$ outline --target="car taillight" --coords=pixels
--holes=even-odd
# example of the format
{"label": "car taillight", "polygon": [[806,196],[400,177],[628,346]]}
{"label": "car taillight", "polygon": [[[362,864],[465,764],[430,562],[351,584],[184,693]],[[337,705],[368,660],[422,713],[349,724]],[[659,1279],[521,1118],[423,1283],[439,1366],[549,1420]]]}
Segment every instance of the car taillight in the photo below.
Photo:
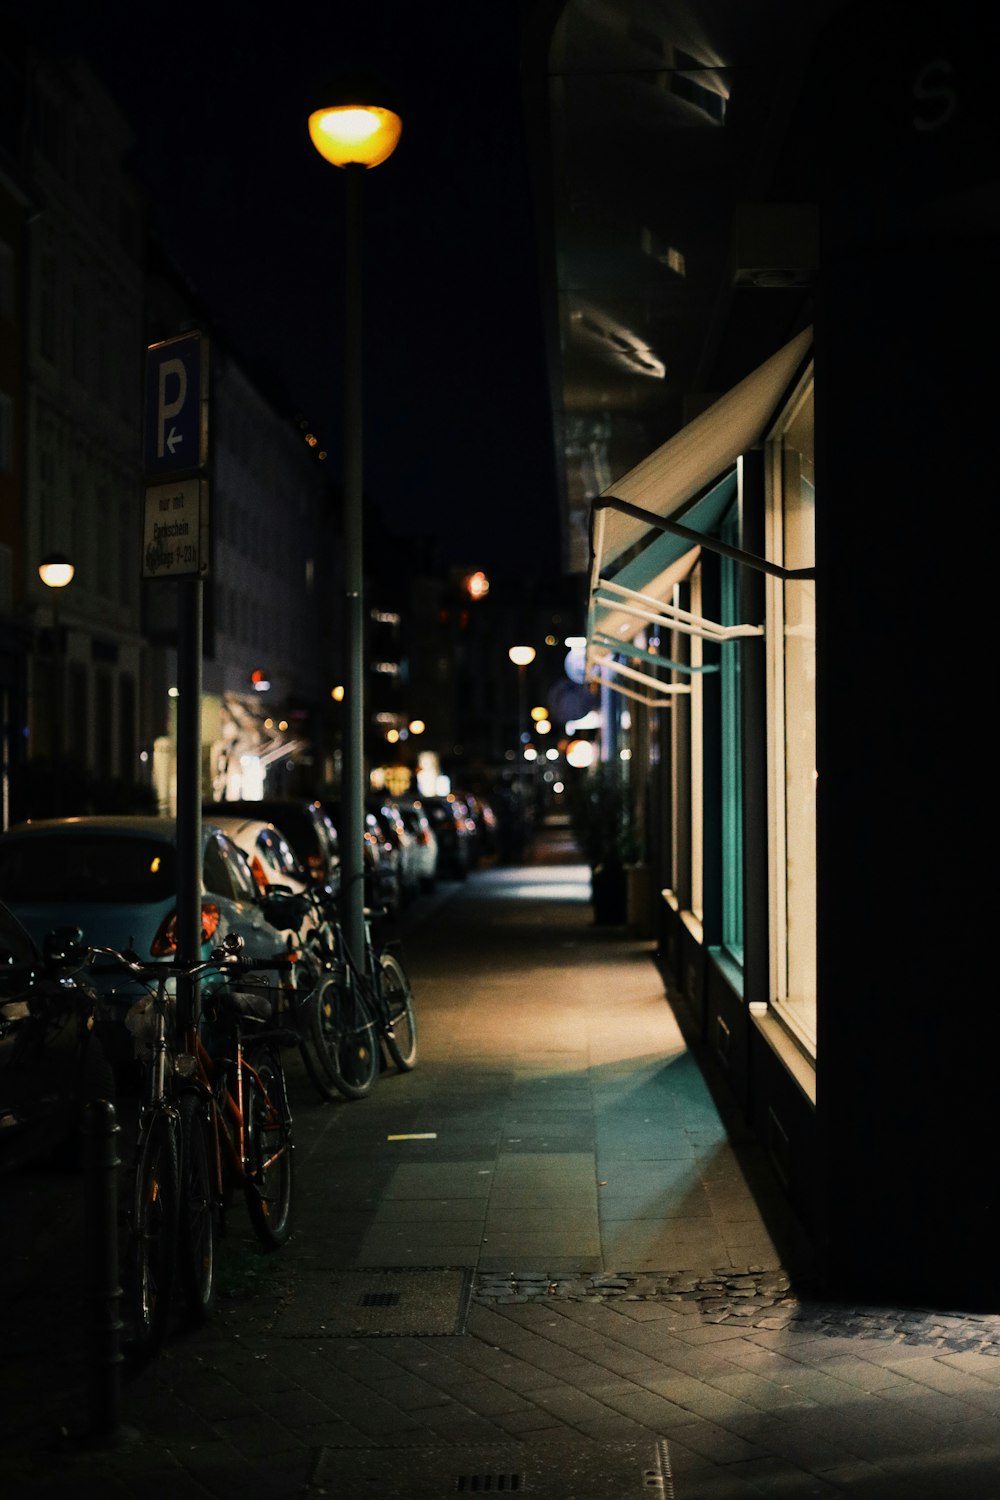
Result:
{"label": "car taillight", "polygon": [[308,854],[308,866],[310,875],[314,880],[318,881],[323,879],[324,872],[321,857],[314,853]]}
{"label": "car taillight", "polygon": [[261,892],[266,893],[269,883],[262,863],[258,855],[254,854],[251,858],[250,863],[251,871]]}
{"label": "car taillight", "polygon": [[[150,951],[153,957],[166,957],[177,952],[177,915],[175,909],[163,920],[150,946]],[[214,936],[219,926],[221,913],[216,903],[203,902],[201,909],[202,924],[201,943],[209,942]]]}

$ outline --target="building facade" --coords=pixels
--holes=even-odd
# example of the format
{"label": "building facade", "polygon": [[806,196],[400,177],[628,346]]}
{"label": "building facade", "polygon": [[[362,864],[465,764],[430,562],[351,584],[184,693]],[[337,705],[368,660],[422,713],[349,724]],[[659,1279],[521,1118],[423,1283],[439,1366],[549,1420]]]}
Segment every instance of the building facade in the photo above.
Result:
{"label": "building facade", "polygon": [[[875,1296],[997,1308],[1000,1288],[990,1245],[999,1221],[991,1097],[997,1023],[978,943],[987,898],[971,833],[993,804],[981,692],[988,563],[980,509],[989,489],[989,365],[996,320],[997,189],[981,64],[996,45],[996,19],[970,3],[930,15],[893,5],[830,5],[807,18],[749,12],[727,33],[724,7],[588,6],[564,6],[550,53],[558,183],[572,177],[576,214],[602,209],[636,238],[635,203],[660,205],[642,244],[664,246],[659,297],[637,307],[638,249],[599,290],[561,289],[567,341],[583,318],[610,371],[602,388],[579,348],[563,363],[577,468],[567,499],[588,518],[568,529],[589,539],[589,672],[605,689],[604,753],[618,762],[651,880],[648,928],[692,1031],[760,1140],[818,1247],[833,1288]],[[633,154],[616,204],[602,197],[598,159],[588,194],[578,101],[591,103],[585,138],[625,146],[643,109],[657,120]],[[717,295],[699,324],[682,292],[708,250]],[[689,235],[684,194],[719,193]],[[599,24],[606,26],[603,79],[583,68]],[[555,205],[569,264],[587,238]],[[962,600],[944,619],[934,605],[948,571]],[[644,353],[641,400],[622,374]],[[671,360],[669,307],[680,322]],[[628,456],[638,430],[654,439]]]}

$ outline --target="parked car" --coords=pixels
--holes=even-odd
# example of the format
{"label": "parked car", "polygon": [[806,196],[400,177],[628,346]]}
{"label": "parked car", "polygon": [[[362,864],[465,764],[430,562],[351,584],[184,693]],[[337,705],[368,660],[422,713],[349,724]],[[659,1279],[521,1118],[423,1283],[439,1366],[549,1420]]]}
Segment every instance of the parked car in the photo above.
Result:
{"label": "parked car", "polygon": [[[389,915],[396,915],[401,905],[401,893],[398,860],[395,848],[390,845],[382,825],[373,813],[366,809],[365,817],[363,858],[365,883],[365,904],[372,908],[384,909]],[[341,825],[341,807],[338,801],[332,800],[325,803],[327,812],[337,827]]]}
{"label": "parked car", "polygon": [[464,802],[475,828],[476,840],[476,860],[497,853],[497,819],[491,803],[477,794],[458,792],[459,799]]}
{"label": "parked car", "polygon": [[228,816],[212,814],[211,823],[227,835],[246,856],[254,879],[261,893],[266,894],[270,886],[281,884],[297,894],[303,892],[313,883],[297,858],[284,835],[271,822],[242,816]]}
{"label": "parked car", "polygon": [[471,821],[464,803],[453,797],[434,796],[424,799],[425,810],[437,838],[439,853],[438,873],[445,878],[465,880],[472,865],[472,834],[470,830]]}
{"label": "parked car", "polygon": [[117,1091],[105,1044],[105,1029],[95,991],[60,963],[58,946],[50,943],[44,952],[6,905],[0,902],[0,1171],[8,1171],[56,1151],[75,1162],[83,1110],[89,1101],[103,1098],[115,1103]]}
{"label": "parked car", "polygon": [[439,854],[437,837],[421,801],[414,800],[397,802],[398,811],[415,845],[415,864],[419,886],[424,890],[431,890],[437,881]]}
{"label": "parked car", "polygon": [[289,947],[296,947],[319,922],[319,916],[309,904],[289,899],[317,886],[302,868],[286,839],[270,822],[238,817],[213,817],[212,823],[228,836],[245,856],[260,895],[265,918],[281,932]]}
{"label": "parked car", "polygon": [[[143,961],[174,956],[177,943],[177,857],[175,820],[162,818],[108,815],[33,821],[0,835],[0,895],[40,948],[52,930],[79,927],[87,944],[135,950]],[[260,895],[242,851],[222,832],[206,820],[202,834],[202,957],[232,932],[243,938],[247,957],[271,957],[285,947],[284,934],[266,920]],[[113,1031],[115,1065],[121,1067],[131,1059],[132,1051],[124,1030],[124,1013],[139,991],[134,980],[110,974],[97,983],[122,1026]]]}
{"label": "parked car", "polygon": [[327,884],[336,896],[340,886],[340,858],[337,828],[328,811],[318,800],[306,798],[277,797],[258,800],[243,800],[206,803],[203,807],[203,818],[240,816],[272,823],[288,842],[299,864],[314,882]]}
{"label": "parked car", "polygon": [[401,904],[407,904],[417,895],[420,885],[419,856],[415,842],[408,830],[395,801],[382,795],[370,800],[368,809],[378,820],[384,832],[388,843],[397,853]]}

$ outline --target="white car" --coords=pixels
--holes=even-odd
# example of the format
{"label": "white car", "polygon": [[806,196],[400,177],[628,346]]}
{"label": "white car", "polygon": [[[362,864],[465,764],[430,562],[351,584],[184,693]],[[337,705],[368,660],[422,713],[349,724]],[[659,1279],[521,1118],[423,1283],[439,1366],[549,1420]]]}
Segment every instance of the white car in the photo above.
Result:
{"label": "white car", "polygon": [[297,894],[304,892],[310,883],[306,872],[302,870],[286,838],[273,823],[239,816],[225,816],[214,813],[204,820],[221,829],[245,854],[261,894],[266,895],[269,885],[283,885]]}
{"label": "white car", "polygon": [[273,823],[239,816],[213,815],[205,820],[225,834],[244,855],[261,895],[268,921],[282,932],[286,940],[295,943],[319,923],[314,908],[303,913],[301,903],[289,902],[287,912],[282,912],[283,896],[272,888],[279,887],[282,892],[298,896],[310,891],[314,884],[299,863],[286,838]]}
{"label": "white car", "polygon": [[420,800],[398,802],[396,806],[407,830],[415,844],[414,863],[420,888],[431,891],[437,880],[439,854],[437,837]]}

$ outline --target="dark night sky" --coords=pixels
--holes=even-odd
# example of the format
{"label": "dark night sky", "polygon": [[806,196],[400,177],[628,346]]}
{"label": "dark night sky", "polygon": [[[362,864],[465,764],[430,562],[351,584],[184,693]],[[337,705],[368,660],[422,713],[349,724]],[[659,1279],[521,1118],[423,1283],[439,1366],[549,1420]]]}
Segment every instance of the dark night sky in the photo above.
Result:
{"label": "dark night sky", "polygon": [[399,91],[405,128],[397,153],[365,179],[365,488],[396,534],[438,536],[445,562],[556,576],[560,566],[536,262],[518,89],[515,4],[465,0],[371,0],[355,8],[336,3],[152,5],[136,0],[2,0],[0,11],[16,14],[51,43],[87,56],[137,130],[137,163],[169,254],[210,311],[219,332],[262,378],[265,389],[286,394],[289,410],[307,415],[337,460],[341,404],[343,176],[314,153],[305,127],[311,88],[323,75],[351,66],[374,68]]}

